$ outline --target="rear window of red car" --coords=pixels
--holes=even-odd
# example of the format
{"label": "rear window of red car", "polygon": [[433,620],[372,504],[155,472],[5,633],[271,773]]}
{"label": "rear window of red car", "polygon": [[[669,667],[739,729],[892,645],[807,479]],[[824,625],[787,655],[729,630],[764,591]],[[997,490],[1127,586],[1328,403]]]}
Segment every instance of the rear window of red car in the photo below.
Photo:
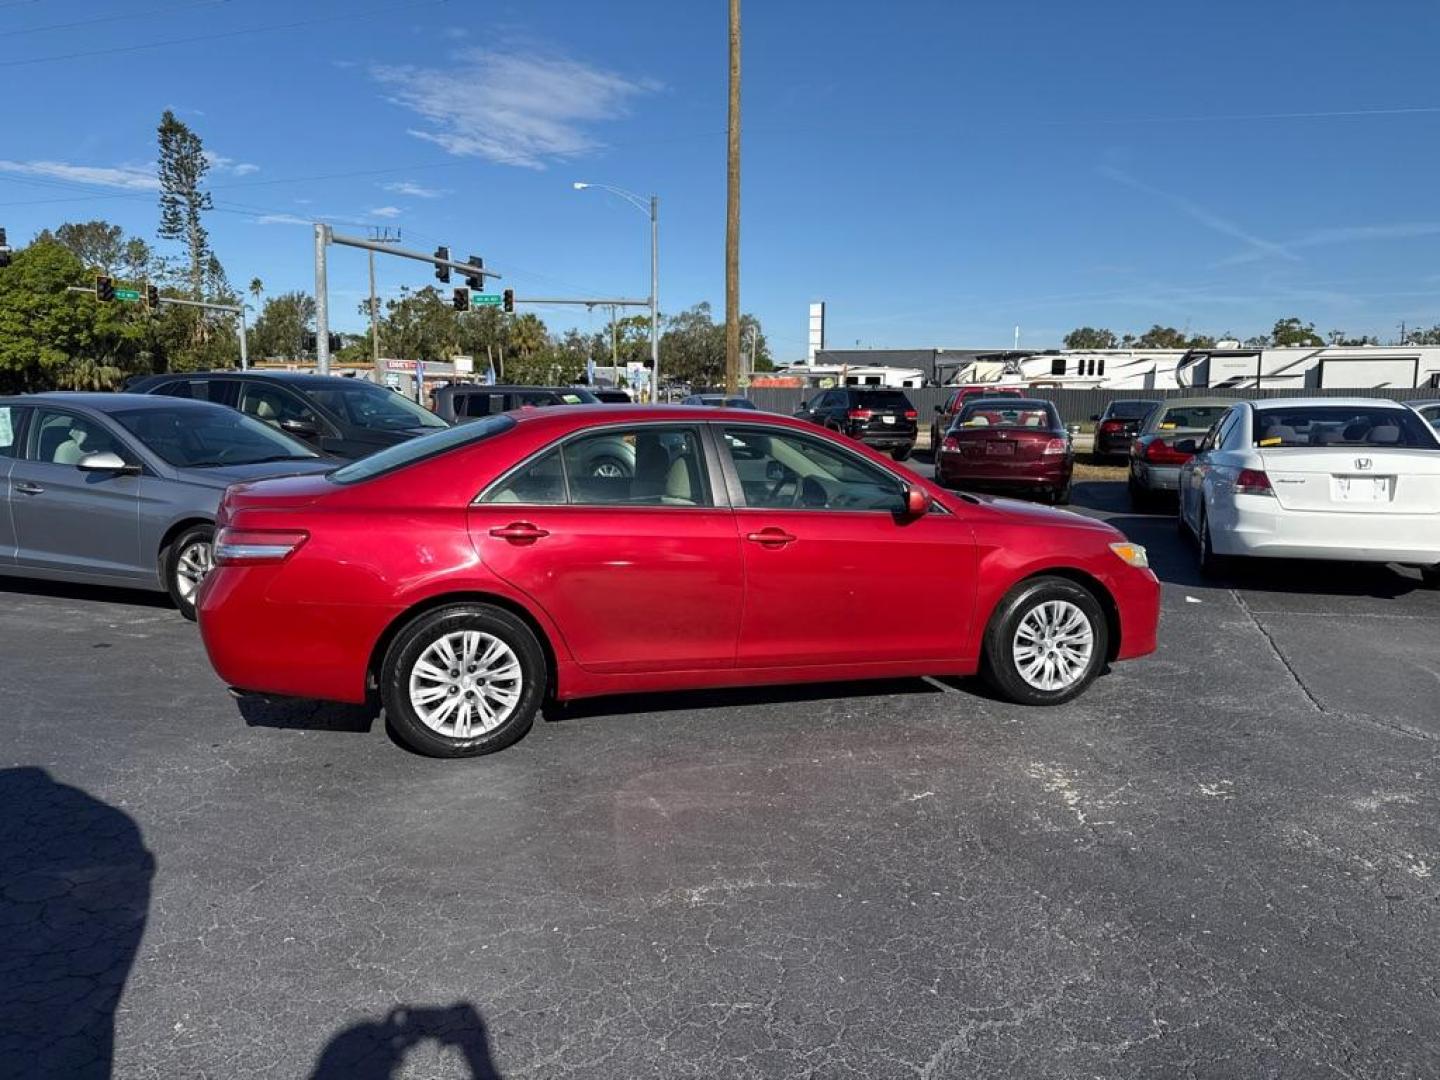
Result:
{"label": "rear window of red car", "polygon": [[360,483],[463,446],[497,435],[514,427],[516,422],[512,416],[501,414],[447,428],[397,444],[343,466],[327,474],[328,479],[338,484],[351,484]]}

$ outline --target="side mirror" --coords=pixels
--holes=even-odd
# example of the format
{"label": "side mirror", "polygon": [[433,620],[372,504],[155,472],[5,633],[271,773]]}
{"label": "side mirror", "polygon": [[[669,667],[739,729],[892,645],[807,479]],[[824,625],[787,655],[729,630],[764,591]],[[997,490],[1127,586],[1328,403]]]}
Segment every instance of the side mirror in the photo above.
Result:
{"label": "side mirror", "polygon": [[934,405],[934,412],[937,414],[944,414],[944,407],[941,405]]}
{"label": "side mirror", "polygon": [[1191,438],[1176,441],[1173,445],[1173,449],[1177,452],[1193,455],[1198,452],[1198,444],[1196,440]]}
{"label": "side mirror", "polygon": [[904,515],[910,518],[914,518],[922,516],[928,512],[930,504],[930,498],[921,488],[911,485],[906,485],[904,489],[904,498],[905,502]]}
{"label": "side mirror", "polygon": [[135,474],[139,472],[139,467],[128,465],[117,453],[107,451],[88,454],[82,457],[77,464],[77,468],[85,472],[106,472],[120,474]]}
{"label": "side mirror", "polygon": [[1098,422],[1101,418],[1101,414],[1092,414],[1089,419],[1093,422]]}
{"label": "side mirror", "polygon": [[311,421],[297,418],[290,418],[279,421],[281,429],[290,434],[305,438],[317,437],[320,433],[318,425]]}

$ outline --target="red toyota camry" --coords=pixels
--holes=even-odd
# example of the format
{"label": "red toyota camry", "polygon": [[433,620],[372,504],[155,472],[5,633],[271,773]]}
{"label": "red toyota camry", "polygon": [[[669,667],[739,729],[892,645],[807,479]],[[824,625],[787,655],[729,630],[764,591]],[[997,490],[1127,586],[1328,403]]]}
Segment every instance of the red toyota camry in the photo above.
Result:
{"label": "red toyota camry", "polygon": [[[444,757],[486,753],[513,743],[527,731],[543,700],[665,689],[982,672],[1000,694],[1019,703],[1056,704],[1076,696],[1109,661],[1142,656],[1155,648],[1160,590],[1141,549],[1108,525],[1066,512],[942,491],[875,453],[789,418],[725,408],[578,406],[498,415],[398,445],[325,474],[230,487],[220,508],[214,570],[201,588],[198,620],[211,661],[223,679],[242,690],[361,703],[376,689],[395,729],[417,750]],[[947,618],[933,617],[936,596],[946,598]]]}

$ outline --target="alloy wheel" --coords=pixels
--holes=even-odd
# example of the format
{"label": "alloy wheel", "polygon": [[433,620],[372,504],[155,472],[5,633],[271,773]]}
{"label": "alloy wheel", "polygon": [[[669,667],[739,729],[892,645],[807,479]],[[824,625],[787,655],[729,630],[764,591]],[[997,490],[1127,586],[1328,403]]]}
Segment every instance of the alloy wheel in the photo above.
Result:
{"label": "alloy wheel", "polygon": [[1046,692],[1065,691],[1085,677],[1094,651],[1094,631],[1084,611],[1069,600],[1052,600],[1038,604],[1027,612],[1017,627],[1011,644],[1015,666],[1022,678],[1032,687]]}
{"label": "alloy wheel", "polygon": [[523,676],[520,661],[513,649],[500,638],[478,630],[461,630],[441,635],[422,652],[411,669],[408,684],[409,702],[422,723],[438,734],[457,739],[471,738],[496,729],[510,716],[522,696]]}
{"label": "alloy wheel", "polygon": [[175,580],[176,590],[181,599],[187,603],[193,603],[199,586],[214,567],[213,546],[208,540],[196,540],[182,549],[175,563]]}

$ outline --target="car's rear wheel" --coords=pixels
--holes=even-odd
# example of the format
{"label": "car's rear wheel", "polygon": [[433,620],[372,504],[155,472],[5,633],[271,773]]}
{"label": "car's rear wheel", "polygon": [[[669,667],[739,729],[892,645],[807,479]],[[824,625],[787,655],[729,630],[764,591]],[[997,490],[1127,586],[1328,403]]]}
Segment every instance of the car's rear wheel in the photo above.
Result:
{"label": "car's rear wheel", "polygon": [[1070,579],[1045,576],[1021,582],[1000,603],[990,621],[985,637],[982,673],[988,683],[1006,699],[1022,704],[1055,705],[1073,699],[1089,685],[1105,662],[1108,648],[1108,625],[1099,603],[1091,592]]}
{"label": "car's rear wheel", "polygon": [[491,753],[517,742],[530,728],[544,696],[547,675],[545,653],[528,624],[510,612],[486,604],[464,604],[425,613],[402,629],[387,651],[380,674],[381,697],[394,732],[410,747],[432,757],[459,757]]}
{"label": "car's rear wheel", "polygon": [[1072,485],[1071,481],[1067,481],[1062,487],[1052,492],[1051,501],[1053,505],[1068,505],[1071,500],[1071,489]]}
{"label": "car's rear wheel", "polygon": [[1207,514],[1202,510],[1199,519],[1196,537],[1199,567],[1202,574],[1209,577],[1223,576],[1232,566],[1232,560],[1215,552]]}
{"label": "car's rear wheel", "polygon": [[1423,583],[1428,587],[1434,589],[1440,589],[1440,563],[1433,566],[1421,568],[1421,574]]}
{"label": "car's rear wheel", "polygon": [[196,599],[201,583],[214,567],[213,552],[214,528],[209,524],[193,526],[184,530],[169,545],[162,560],[166,587],[173,604],[185,618],[193,621],[197,618]]}
{"label": "car's rear wheel", "polygon": [[907,446],[902,448],[898,448],[892,451],[892,459],[898,462],[902,462],[908,459],[912,452],[913,447]]}

